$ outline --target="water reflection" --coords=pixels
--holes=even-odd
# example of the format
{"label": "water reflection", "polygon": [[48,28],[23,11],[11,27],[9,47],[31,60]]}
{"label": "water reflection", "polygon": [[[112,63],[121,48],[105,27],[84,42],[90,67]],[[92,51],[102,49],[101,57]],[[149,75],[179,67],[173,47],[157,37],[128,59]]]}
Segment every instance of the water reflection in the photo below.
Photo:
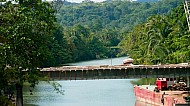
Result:
{"label": "water reflection", "polygon": [[30,104],[26,104],[23,106],[37,106],[39,105]]}
{"label": "water reflection", "polygon": [[46,83],[42,82],[37,86],[33,92],[33,96],[27,91],[24,92],[24,106],[135,106],[135,98],[133,90],[133,85],[130,83],[131,79],[118,79],[114,80],[112,79],[108,79],[106,80],[91,80],[63,81],[58,81],[63,87],[64,91],[65,89],[65,93],[64,95],[58,94],[54,91],[53,90],[52,86],[51,86]]}

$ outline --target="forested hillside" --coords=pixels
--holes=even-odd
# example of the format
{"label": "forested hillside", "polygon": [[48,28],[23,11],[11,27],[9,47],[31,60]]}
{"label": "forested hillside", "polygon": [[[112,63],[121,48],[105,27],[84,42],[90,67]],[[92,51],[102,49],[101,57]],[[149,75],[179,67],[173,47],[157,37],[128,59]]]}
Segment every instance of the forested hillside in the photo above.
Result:
{"label": "forested hillside", "polygon": [[182,5],[172,11],[167,15],[163,16],[164,15],[154,15],[148,18],[148,20],[144,23],[134,27],[134,29],[129,33],[125,35],[125,39],[122,40],[120,44],[119,44],[122,50],[121,55],[122,53],[130,55],[134,59],[136,64],[158,64],[175,63],[190,62],[190,33],[189,35],[186,19],[186,14],[185,14],[183,5]]}
{"label": "forested hillside", "polygon": [[88,2],[84,2],[79,4],[63,5],[60,9],[57,15],[58,21],[61,25],[66,26],[75,26],[73,25],[79,24],[83,26],[87,26],[90,28],[95,30],[111,28],[122,28],[119,30],[125,32],[123,31],[131,30],[133,26],[143,22],[150,16],[154,14],[167,14],[170,9],[176,8],[180,1],[174,0],[165,0],[157,2],[134,2],[122,1],[116,0],[118,1],[113,1],[98,3]]}
{"label": "forested hillside", "polygon": [[51,51],[50,60],[46,61],[46,65],[49,66],[55,64],[60,64],[70,62],[81,61],[95,59],[106,58],[118,56],[118,54],[122,55],[126,55],[125,53],[121,54],[117,45],[121,42],[126,35],[126,34],[132,30],[134,26],[146,22],[147,18],[153,15],[165,15],[169,13],[169,11],[177,7],[180,3],[180,1],[174,0],[165,0],[157,2],[134,2],[122,1],[118,0],[116,1],[107,1],[99,3],[89,2],[85,2],[77,4],[78,3],[71,3],[65,2],[61,3],[57,3],[56,7],[58,8],[57,20],[59,27],[55,32],[55,41],[52,41],[51,45],[49,46]]}

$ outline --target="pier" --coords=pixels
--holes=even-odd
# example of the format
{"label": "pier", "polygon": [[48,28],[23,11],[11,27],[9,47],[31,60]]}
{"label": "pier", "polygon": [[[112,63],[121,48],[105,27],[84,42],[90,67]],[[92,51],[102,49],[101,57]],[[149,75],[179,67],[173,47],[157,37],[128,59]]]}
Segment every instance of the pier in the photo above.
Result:
{"label": "pier", "polygon": [[183,76],[186,77],[190,76],[190,64],[186,63],[180,63],[182,64],[178,64],[158,65],[132,65],[126,66],[122,65],[112,66],[107,65],[93,66],[67,66],[55,67],[45,68],[41,69],[41,73],[46,76],[53,80],[84,80],[103,79],[119,79],[138,78],[153,78],[166,77],[170,78]]}

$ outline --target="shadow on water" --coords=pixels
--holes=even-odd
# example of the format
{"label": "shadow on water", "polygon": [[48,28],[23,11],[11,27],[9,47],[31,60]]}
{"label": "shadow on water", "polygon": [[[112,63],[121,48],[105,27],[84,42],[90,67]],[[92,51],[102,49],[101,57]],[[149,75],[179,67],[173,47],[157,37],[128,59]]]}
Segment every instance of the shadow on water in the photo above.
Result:
{"label": "shadow on water", "polygon": [[23,106],[37,106],[39,105],[31,104],[26,104]]}

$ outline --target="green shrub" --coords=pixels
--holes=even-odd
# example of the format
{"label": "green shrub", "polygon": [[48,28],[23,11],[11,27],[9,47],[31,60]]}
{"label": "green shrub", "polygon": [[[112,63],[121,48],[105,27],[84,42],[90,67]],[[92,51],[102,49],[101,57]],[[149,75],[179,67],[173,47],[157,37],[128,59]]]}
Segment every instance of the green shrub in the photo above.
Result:
{"label": "green shrub", "polygon": [[4,96],[0,96],[0,102],[1,106],[14,106],[10,100],[7,100],[9,99]]}
{"label": "green shrub", "polygon": [[130,82],[134,85],[147,85],[152,84],[150,85],[155,85],[156,81],[156,78],[142,78],[137,80],[133,80]]}

